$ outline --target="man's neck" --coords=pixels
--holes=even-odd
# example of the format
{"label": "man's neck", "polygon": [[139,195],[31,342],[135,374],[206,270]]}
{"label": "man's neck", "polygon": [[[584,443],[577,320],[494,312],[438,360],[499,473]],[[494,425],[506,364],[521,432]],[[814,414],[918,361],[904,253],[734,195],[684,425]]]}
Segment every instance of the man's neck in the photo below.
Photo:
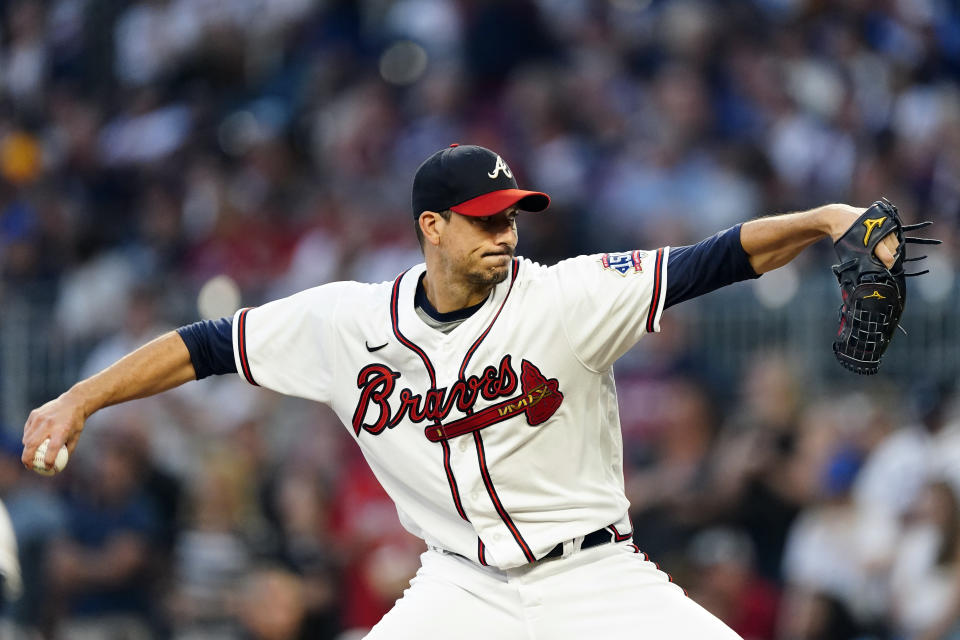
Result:
{"label": "man's neck", "polygon": [[472,286],[468,283],[462,282],[452,282],[435,273],[428,269],[422,281],[424,291],[430,304],[440,313],[447,313],[476,305],[486,299],[495,285]]}

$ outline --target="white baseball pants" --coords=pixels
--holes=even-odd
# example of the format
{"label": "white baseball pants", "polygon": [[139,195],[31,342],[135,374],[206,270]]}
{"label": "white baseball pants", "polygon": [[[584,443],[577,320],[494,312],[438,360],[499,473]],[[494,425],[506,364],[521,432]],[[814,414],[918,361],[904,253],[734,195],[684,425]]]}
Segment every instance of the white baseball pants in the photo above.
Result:
{"label": "white baseball pants", "polygon": [[483,567],[457,555],[431,549],[421,556],[422,565],[401,599],[368,634],[365,640],[390,640],[452,638],[459,640],[582,640],[610,637],[650,640],[737,640],[741,637],[692,600],[629,543],[605,544],[558,558],[508,570]]}

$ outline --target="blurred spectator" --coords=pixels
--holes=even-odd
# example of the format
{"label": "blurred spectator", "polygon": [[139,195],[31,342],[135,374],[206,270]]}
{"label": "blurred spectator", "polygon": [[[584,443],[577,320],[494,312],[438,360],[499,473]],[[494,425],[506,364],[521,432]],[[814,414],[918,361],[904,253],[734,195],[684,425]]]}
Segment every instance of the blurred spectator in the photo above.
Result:
{"label": "blurred spectator", "polygon": [[48,53],[45,40],[44,22],[45,14],[42,6],[28,0],[14,0],[3,8],[9,31],[9,44],[4,52],[2,70],[2,88],[15,102],[20,108],[29,109],[41,103],[45,78],[48,71]]}
{"label": "blurred spectator", "polygon": [[237,600],[244,578],[254,563],[254,552],[244,520],[253,504],[244,477],[245,467],[230,451],[221,449],[219,453],[208,451],[191,485],[192,491],[175,551],[174,581],[169,603],[176,638],[184,639],[199,638],[232,638],[238,633]]}
{"label": "blurred spectator", "polygon": [[713,409],[709,398],[701,388],[688,380],[676,379],[666,383],[660,390],[663,409],[659,422],[643,447],[634,444],[626,481],[627,496],[631,503],[631,518],[634,524],[634,535],[644,553],[669,566],[670,556],[682,555],[690,536],[710,512],[706,509],[708,482],[705,462],[714,432]]}
{"label": "blurred spectator", "polygon": [[1,499],[0,502],[0,635],[13,640],[20,633],[10,614],[12,603],[22,595],[23,589],[17,542],[14,529]]}
{"label": "blurred spectator", "polygon": [[735,529],[715,527],[702,530],[693,537],[687,550],[690,575],[688,591],[691,597],[723,621],[746,640],[775,640],[779,593],[774,583],[761,577],[755,570],[753,547],[749,537],[743,532]]}
{"label": "blurred spectator", "polygon": [[[48,486],[41,486],[31,481],[20,460],[22,444],[5,430],[0,429],[0,496],[9,515],[16,541],[19,567],[40,567],[44,565],[50,541],[61,534],[65,526],[65,514],[63,506]],[[49,599],[50,586],[44,571],[28,571],[22,574],[22,592],[17,600],[8,603],[4,610],[4,617],[13,622],[13,628],[24,631],[41,628],[49,632],[54,605]]]}
{"label": "blurred spectator", "polygon": [[42,168],[41,163],[41,151],[37,140],[30,134],[20,131],[14,131],[6,134],[0,142],[0,174],[12,184],[21,185],[31,182],[38,177]]}
{"label": "blurred spectator", "polygon": [[122,326],[110,334],[92,350],[80,371],[80,376],[84,378],[94,374],[105,368],[134,349],[144,344],[169,328],[160,322],[157,312],[157,307],[160,302],[160,291],[157,287],[142,284],[133,286],[129,296],[122,300],[125,308],[121,314]]}
{"label": "blurred spectator", "polygon": [[150,626],[157,587],[150,560],[156,552],[157,513],[153,504],[146,497],[140,480],[139,459],[119,437],[98,438],[96,464],[85,469],[85,477],[77,478],[66,502],[67,524],[65,535],[52,542],[45,570],[50,584],[49,597],[57,599],[62,607],[62,619],[57,637],[73,639],[116,637],[133,640],[152,637]]}
{"label": "blurred spectator", "polygon": [[327,498],[318,481],[316,473],[294,467],[291,471],[282,472],[279,480],[274,483],[276,507],[278,513],[282,547],[279,556],[295,573],[299,582],[300,621],[301,637],[320,639],[335,637],[340,625],[339,608],[342,604],[339,592],[339,547],[330,530],[330,509]]}
{"label": "blurred spectator", "polygon": [[884,606],[883,563],[893,534],[882,514],[859,508],[852,498],[850,489],[862,462],[862,453],[844,440],[842,406],[835,403],[811,409],[803,421],[798,451],[797,469],[807,478],[798,478],[801,487],[806,487],[809,504],[792,524],[783,557],[783,573],[786,589],[780,618],[782,634],[787,638],[856,638],[875,629]]}
{"label": "blurred spectator", "polygon": [[339,481],[332,506],[334,530],[341,543],[340,548],[345,562],[342,586],[343,609],[342,620],[345,629],[369,629],[391,608],[407,586],[418,565],[418,556],[425,550],[422,542],[405,531],[398,520],[395,506],[383,490],[358,452],[353,451]]}
{"label": "blurred spectator", "polygon": [[960,458],[960,442],[950,405],[953,400],[954,381],[925,380],[915,384],[910,395],[912,406],[912,422],[890,432],[872,451],[856,481],[854,490],[857,501],[865,506],[888,512],[892,518],[902,518],[917,501],[923,488],[931,478],[944,476],[954,479],[960,489],[960,474],[957,470],[957,462]]}
{"label": "blurred spectator", "polygon": [[799,486],[795,474],[801,468],[797,461],[797,444],[802,432],[799,422],[802,384],[793,364],[781,353],[756,356],[742,379],[741,400],[723,428],[715,446],[711,451],[714,494],[713,508],[719,511],[717,515],[735,521],[749,533],[755,547],[757,568],[764,577],[779,581],[781,576],[781,561],[787,533],[803,501],[803,487]]}
{"label": "blurred spectator", "polygon": [[303,585],[295,575],[279,569],[261,568],[252,571],[246,579],[239,597],[237,613],[242,623],[245,634],[242,638],[252,640],[297,640],[301,638],[320,638],[333,636],[312,635],[302,630],[306,609]]}
{"label": "blurred spectator", "polygon": [[122,322],[127,297],[135,282],[136,272],[130,258],[119,251],[113,251],[107,254],[98,254],[87,263],[73,270],[63,281],[57,308],[55,312],[61,333],[70,339],[87,340],[101,337],[111,331],[119,329]]}
{"label": "blurred spectator", "polygon": [[934,481],[924,487],[921,498],[908,516],[891,572],[891,611],[896,632],[907,638],[926,640],[957,637],[960,632],[960,505],[954,488],[945,481]]}
{"label": "blurred spectator", "polygon": [[11,602],[17,599],[22,595],[23,587],[17,542],[14,529],[8,513],[1,499],[0,502],[0,578],[2,582],[0,586],[0,615],[4,614],[9,610]]}

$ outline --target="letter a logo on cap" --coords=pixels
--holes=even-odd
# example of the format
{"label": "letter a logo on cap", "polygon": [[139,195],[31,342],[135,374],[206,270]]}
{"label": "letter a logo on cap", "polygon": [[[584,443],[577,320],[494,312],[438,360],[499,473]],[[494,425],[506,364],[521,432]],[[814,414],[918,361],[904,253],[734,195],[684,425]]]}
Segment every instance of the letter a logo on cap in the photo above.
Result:
{"label": "letter a logo on cap", "polygon": [[497,155],[496,163],[493,171],[487,174],[489,178],[494,179],[498,176],[501,171],[508,178],[514,178],[509,168],[499,155]]}

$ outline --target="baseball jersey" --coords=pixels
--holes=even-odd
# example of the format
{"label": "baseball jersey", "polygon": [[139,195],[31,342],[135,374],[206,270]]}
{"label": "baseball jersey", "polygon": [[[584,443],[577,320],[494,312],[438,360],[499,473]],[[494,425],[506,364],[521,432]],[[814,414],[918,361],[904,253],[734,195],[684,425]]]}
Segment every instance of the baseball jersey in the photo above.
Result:
{"label": "baseball jersey", "polygon": [[415,312],[413,300],[425,265],[414,266],[393,281],[376,284],[341,282],[324,285],[236,314],[232,325],[236,368],[249,382],[284,393],[326,403],[333,409],[356,440],[372,470],[396,504],[402,524],[428,544],[504,569],[537,560],[558,543],[612,524],[618,532],[629,534],[618,407],[611,364],[647,333],[657,331],[665,297],[667,248],[648,253],[639,251],[581,256],[547,267],[525,259],[514,259],[508,279],[496,286],[481,307],[447,335],[427,325]]}

